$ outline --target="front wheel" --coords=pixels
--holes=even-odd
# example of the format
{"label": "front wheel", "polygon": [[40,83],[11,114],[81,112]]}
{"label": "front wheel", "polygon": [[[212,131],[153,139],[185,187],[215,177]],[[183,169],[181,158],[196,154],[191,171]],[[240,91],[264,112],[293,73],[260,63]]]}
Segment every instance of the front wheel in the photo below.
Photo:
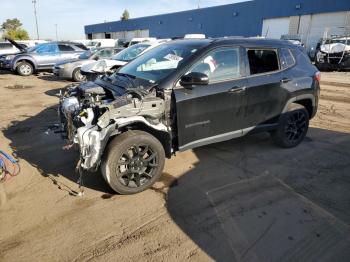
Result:
{"label": "front wheel", "polygon": [[145,132],[135,130],[137,131],[128,131],[116,137],[109,145],[101,165],[101,171],[104,178],[111,188],[119,194],[133,194],[141,192],[152,186],[160,177],[164,167],[165,159],[165,153],[162,144],[153,136]]}
{"label": "front wheel", "polygon": [[81,71],[80,68],[76,68],[76,70],[75,68],[72,74],[72,79],[76,82],[81,82],[86,81],[86,76],[82,74],[81,75]]}
{"label": "front wheel", "polygon": [[290,148],[295,147],[300,144],[306,135],[309,125],[309,115],[306,109],[302,105],[296,104],[292,104],[287,112],[282,115],[279,120],[279,125],[277,129],[271,133],[272,138],[275,144],[282,147],[286,148]]}
{"label": "front wheel", "polygon": [[17,64],[16,69],[17,73],[22,76],[29,76],[33,74],[34,70],[33,66],[31,66],[33,65],[27,62],[23,61]]}

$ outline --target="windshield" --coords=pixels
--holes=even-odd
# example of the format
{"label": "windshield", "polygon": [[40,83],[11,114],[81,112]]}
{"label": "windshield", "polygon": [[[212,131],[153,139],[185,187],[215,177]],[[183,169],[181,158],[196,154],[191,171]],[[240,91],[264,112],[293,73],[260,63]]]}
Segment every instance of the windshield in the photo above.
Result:
{"label": "windshield", "polygon": [[84,52],[79,56],[79,59],[88,59],[98,51],[96,50],[88,50]]}
{"label": "windshield", "polygon": [[111,58],[114,60],[128,62],[134,59],[139,55],[146,49],[152,45],[149,44],[137,44],[125,49],[114,56]]}
{"label": "windshield", "polygon": [[26,50],[29,52],[33,52],[37,50],[39,48],[47,44],[45,43],[41,44],[39,44],[35,46],[31,47],[30,47]]}
{"label": "windshield", "polygon": [[149,51],[120,69],[119,73],[127,74],[139,78],[145,79],[155,83],[163,79],[169,75],[174,71],[188,58],[198,51],[198,49],[204,44],[192,44],[192,45],[181,43],[176,43],[172,44],[164,44],[157,47]]}

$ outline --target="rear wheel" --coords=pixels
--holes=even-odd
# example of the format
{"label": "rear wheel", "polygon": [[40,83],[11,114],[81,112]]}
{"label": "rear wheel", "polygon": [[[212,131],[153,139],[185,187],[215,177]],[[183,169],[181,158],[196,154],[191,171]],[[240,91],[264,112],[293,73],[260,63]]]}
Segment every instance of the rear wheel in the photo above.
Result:
{"label": "rear wheel", "polygon": [[75,82],[82,82],[86,80],[86,76],[82,74],[81,75],[81,71],[80,68],[76,68],[76,70],[75,68],[72,74],[72,77]]}
{"label": "rear wheel", "polygon": [[27,62],[23,61],[17,64],[16,69],[17,73],[22,76],[29,76],[33,74],[34,70],[33,65]]}
{"label": "rear wheel", "polygon": [[309,115],[306,109],[302,105],[296,104],[292,104],[287,112],[282,115],[279,120],[279,125],[277,129],[271,133],[273,141],[278,145],[285,148],[291,148],[299,145],[306,135],[309,125]]}
{"label": "rear wheel", "polygon": [[111,188],[118,193],[123,194],[133,194],[141,192],[152,186],[152,184],[158,180],[163,170],[165,161],[165,155],[163,146],[157,139],[148,133],[141,131],[128,131],[116,137],[109,145],[101,165],[101,170],[104,178]]}

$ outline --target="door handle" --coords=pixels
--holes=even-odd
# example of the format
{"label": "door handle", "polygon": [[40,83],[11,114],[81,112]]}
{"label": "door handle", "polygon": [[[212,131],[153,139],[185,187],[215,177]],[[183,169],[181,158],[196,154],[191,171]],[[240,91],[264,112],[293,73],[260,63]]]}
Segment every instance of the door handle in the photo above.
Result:
{"label": "door handle", "polygon": [[287,83],[291,81],[291,79],[287,78],[283,78],[281,81],[281,83]]}
{"label": "door handle", "polygon": [[232,88],[229,90],[229,93],[239,93],[245,91],[247,87],[243,86],[245,87],[240,87],[236,86]]}

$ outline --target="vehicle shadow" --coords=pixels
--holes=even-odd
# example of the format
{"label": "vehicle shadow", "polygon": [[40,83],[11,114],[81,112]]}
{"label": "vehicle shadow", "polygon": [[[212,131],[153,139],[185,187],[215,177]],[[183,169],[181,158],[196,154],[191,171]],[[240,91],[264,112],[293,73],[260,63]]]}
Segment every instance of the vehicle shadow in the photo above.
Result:
{"label": "vehicle shadow", "polygon": [[[57,111],[57,107],[49,107],[42,111],[38,114],[23,121],[15,121],[9,126],[3,130],[4,136],[10,140],[10,145],[14,153],[21,159],[25,160],[38,169],[40,174],[51,179],[55,185],[58,183],[59,177],[64,177],[76,183],[79,177],[75,170],[79,155],[77,150],[73,149],[66,151],[62,149],[66,142],[62,139],[60,134],[56,134],[54,126],[58,122]],[[101,174],[97,173],[91,174],[84,174],[84,186],[88,188],[106,193],[113,193],[103,179]],[[58,185],[59,189],[63,189],[64,185]]]}
{"label": "vehicle shadow", "polygon": [[310,128],[308,135],[302,144],[292,149],[282,149],[273,145],[268,134],[259,134],[195,149],[194,152],[198,160],[194,167],[182,176],[169,188],[166,205],[169,213],[175,223],[205,252],[216,261],[306,261],[336,261],[347,261],[350,256],[350,189],[350,134],[314,128]]}
{"label": "vehicle shadow", "polygon": [[1,70],[0,68],[0,76],[3,75],[13,75],[14,73],[8,70]]}
{"label": "vehicle shadow", "polygon": [[54,82],[61,82],[69,84],[70,83],[74,83],[74,82],[64,79],[61,78],[52,74],[39,74],[37,77],[42,80]]}

